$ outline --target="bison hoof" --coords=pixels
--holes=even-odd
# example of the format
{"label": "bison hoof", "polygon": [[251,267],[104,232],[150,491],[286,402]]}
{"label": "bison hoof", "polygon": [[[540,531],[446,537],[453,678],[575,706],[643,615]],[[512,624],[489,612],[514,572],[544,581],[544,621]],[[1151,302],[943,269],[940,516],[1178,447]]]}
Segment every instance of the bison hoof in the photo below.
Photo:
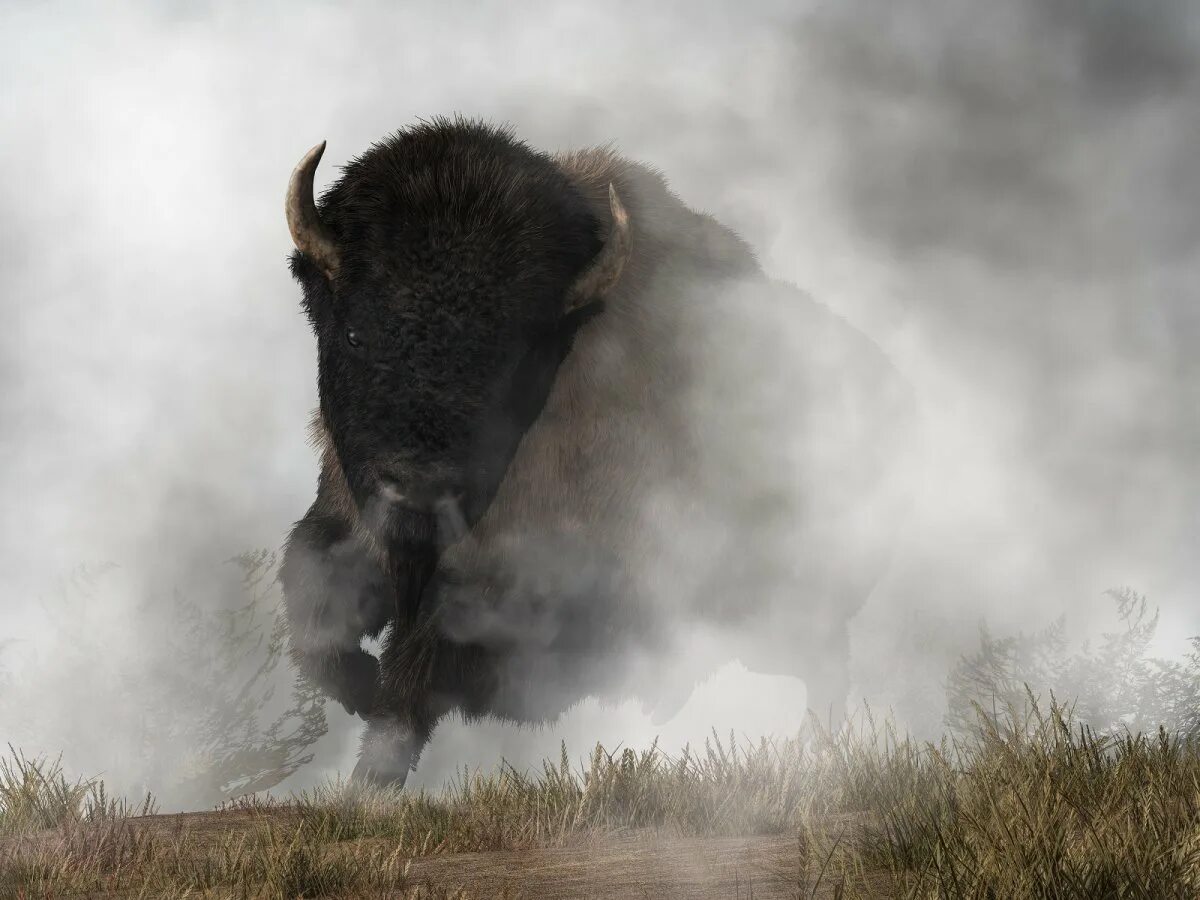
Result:
{"label": "bison hoof", "polygon": [[359,784],[386,789],[400,789],[404,787],[410,770],[406,768],[402,769],[390,768],[380,769],[361,758],[357,763],[351,775],[351,781]]}
{"label": "bison hoof", "polygon": [[368,722],[358,760],[351,777],[352,781],[382,788],[403,788],[409,774],[415,767],[421,744],[411,729],[397,720],[389,717],[371,717]]}

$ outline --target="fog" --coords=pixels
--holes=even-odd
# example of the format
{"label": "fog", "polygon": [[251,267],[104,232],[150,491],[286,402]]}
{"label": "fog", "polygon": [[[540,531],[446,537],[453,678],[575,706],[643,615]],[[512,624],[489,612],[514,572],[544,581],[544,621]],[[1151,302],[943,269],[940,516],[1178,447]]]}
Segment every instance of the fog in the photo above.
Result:
{"label": "fog", "polygon": [[[939,680],[985,618],[998,627],[1038,628],[1060,611],[1085,626],[1108,609],[1100,592],[1128,583],[1162,607],[1161,650],[1174,654],[1200,626],[1193,599],[1200,531],[1200,276],[1200,10],[1185,0],[981,3],[856,1],[836,3],[516,4],[129,4],[114,8],[6,4],[0,16],[0,294],[6,326],[0,334],[0,471],[5,499],[0,561],[0,638],[21,641],[12,663],[49,684],[27,711],[35,732],[81,716],[99,723],[118,696],[102,675],[73,681],[51,678],[63,634],[36,602],[81,562],[120,565],[87,614],[114,634],[114,653],[155,647],[162,634],[130,610],[173,589],[218,604],[233,581],[220,562],[249,548],[277,547],[312,499],[318,465],[304,429],[316,401],[314,344],[285,265],[291,246],[281,207],[288,173],[309,146],[329,140],[317,186],[372,142],[420,117],[457,112],[508,124],[533,147],[554,151],[605,143],[664,172],[676,194],[745,236],[770,274],[795,283],[873,337],[915,387],[929,456],[915,477],[918,502],[891,569],[851,628],[855,696],[901,707],[923,728],[940,715]],[[633,702],[610,709],[590,700],[547,730],[447,723],[425,753],[416,783],[437,785],[460,765],[528,764],[566,741],[580,755],[593,743],[679,747],[715,728],[753,735],[795,730],[806,702],[803,683],[729,665],[701,687],[677,717],[657,725]],[[307,785],[352,765],[358,725],[331,703],[317,759],[287,784]],[[95,746],[44,746],[82,774],[118,771],[117,737],[98,734]]]}

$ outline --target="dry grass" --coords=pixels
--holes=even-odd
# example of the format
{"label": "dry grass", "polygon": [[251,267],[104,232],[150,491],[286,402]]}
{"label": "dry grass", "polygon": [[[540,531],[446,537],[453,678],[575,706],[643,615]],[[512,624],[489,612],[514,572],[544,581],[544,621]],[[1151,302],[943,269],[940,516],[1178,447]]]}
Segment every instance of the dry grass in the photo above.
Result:
{"label": "dry grass", "polygon": [[[655,749],[607,754],[600,748],[577,770],[565,755],[532,774],[504,766],[491,775],[465,775],[442,795],[377,791],[339,782],[288,800],[252,797],[216,812],[183,817],[151,816],[105,797],[99,784],[68,782],[55,764],[17,754],[0,764],[0,896],[30,898],[79,896],[279,898],[341,896],[452,896],[464,886],[475,896],[620,896],[990,898],[1179,898],[1200,896],[1200,745],[1167,735],[1107,737],[1076,727],[1058,707],[1043,717],[1033,705],[1027,716],[1010,715],[1007,729],[984,729],[971,741],[919,745],[862,716],[842,733],[747,746],[714,738],[701,750],[673,758]],[[721,853],[741,861],[737,871],[718,873]],[[758,881],[743,875],[753,858]]]}

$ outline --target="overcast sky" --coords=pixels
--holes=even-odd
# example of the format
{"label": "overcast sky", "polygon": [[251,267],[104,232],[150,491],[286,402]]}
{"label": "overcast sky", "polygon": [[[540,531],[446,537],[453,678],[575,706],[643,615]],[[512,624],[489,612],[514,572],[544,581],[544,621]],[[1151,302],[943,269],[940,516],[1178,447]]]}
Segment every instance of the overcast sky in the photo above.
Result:
{"label": "overcast sky", "polygon": [[[999,4],[912,0],[704,3],[422,3],[163,3],[92,5],[4,3],[0,8],[0,276],[0,467],[4,504],[0,550],[0,636],[30,637],[52,659],[53,643],[33,599],[81,562],[116,561],[129,597],[176,586],[217,601],[228,586],[213,570],[242,549],[278,546],[312,498],[317,465],[303,432],[315,400],[315,347],[284,264],[291,247],[281,208],[288,173],[309,146],[329,140],[317,186],[373,141],[419,117],[456,112],[510,123],[529,144],[552,151],[606,142],[662,170],[683,199],[743,233],[772,274],[796,282],[878,340],[918,390],[934,458],[902,554],[853,629],[861,689],[941,666],[981,620],[1036,629],[1060,610],[1090,622],[1107,587],[1129,584],[1165,608],[1161,646],[1174,653],[1200,626],[1195,604],[1200,528],[1200,264],[1200,7],[1186,1],[1028,0]],[[798,682],[750,677],[734,667],[721,674],[664,732],[630,706],[607,712],[589,704],[535,745],[509,728],[446,728],[428,754],[430,782],[463,762],[556,748],[558,735],[635,743],[660,730],[679,743],[713,725],[756,732],[794,728],[804,699]],[[320,771],[352,759],[350,720],[333,714]],[[936,633],[930,663],[897,643],[911,617]],[[77,697],[50,700],[69,712]]]}

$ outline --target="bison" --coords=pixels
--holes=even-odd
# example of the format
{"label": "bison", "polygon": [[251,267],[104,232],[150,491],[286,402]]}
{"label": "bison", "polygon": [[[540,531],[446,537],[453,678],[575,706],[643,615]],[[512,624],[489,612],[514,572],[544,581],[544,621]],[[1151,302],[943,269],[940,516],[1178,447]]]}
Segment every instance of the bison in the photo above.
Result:
{"label": "bison", "polygon": [[[683,703],[699,677],[735,657],[754,670],[799,675],[810,685],[810,706],[837,716],[848,692],[846,627],[883,573],[907,503],[901,459],[913,421],[913,398],[878,346],[797,288],[767,278],[746,242],[711,217],[687,208],[656,171],[603,148],[550,156],[481,121],[438,119],[399,131],[353,160],[316,204],[312,181],[325,144],[311,149],[292,174],[285,207],[296,250],[289,261],[317,340],[319,405],[310,430],[322,457],[316,500],[289,535],[281,570],[293,659],[324,691],[367,722],[355,778],[402,785],[439,720],[452,712],[529,723],[550,721],[584,696],[639,696],[663,717]],[[360,645],[387,630],[378,660]]]}

